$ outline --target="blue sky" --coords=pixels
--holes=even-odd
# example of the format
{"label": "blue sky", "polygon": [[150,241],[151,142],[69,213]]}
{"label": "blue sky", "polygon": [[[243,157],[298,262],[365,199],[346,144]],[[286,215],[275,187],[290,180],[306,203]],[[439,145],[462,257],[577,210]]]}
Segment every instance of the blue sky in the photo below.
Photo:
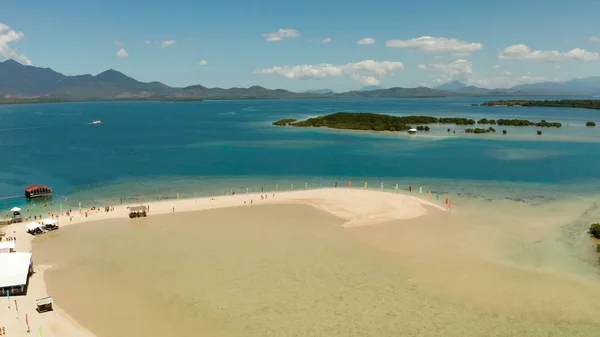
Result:
{"label": "blue sky", "polygon": [[181,0],[161,1],[146,0],[60,1],[4,0],[0,14],[0,58],[12,58],[71,75],[89,73],[94,74],[113,68],[142,81],[159,81],[174,86],[198,84],[223,87],[260,85],[270,88],[283,88],[298,91],[309,89],[330,88],[339,91],[357,89],[365,85],[414,87],[420,85],[433,86],[453,79],[484,87],[505,87],[517,84],[600,75],[600,19],[600,0],[507,0],[501,1],[465,0],[393,1],[389,0],[303,1],[242,0],[203,2]]}

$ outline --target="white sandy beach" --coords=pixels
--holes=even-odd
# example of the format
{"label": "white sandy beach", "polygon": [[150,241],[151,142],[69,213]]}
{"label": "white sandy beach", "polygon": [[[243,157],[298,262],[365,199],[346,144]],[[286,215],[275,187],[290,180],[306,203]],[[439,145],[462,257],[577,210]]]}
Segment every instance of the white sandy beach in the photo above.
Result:
{"label": "white sandy beach", "polygon": [[[326,188],[328,189],[290,191],[286,192],[265,193],[266,197],[263,201],[260,193],[244,195],[222,196],[207,198],[172,200],[143,203],[150,206],[149,216],[172,213],[199,211],[220,208],[285,203],[310,205],[326,211],[344,220],[343,227],[360,227],[397,220],[414,218],[424,215],[428,212],[427,208],[439,210],[441,214],[446,211],[442,201],[429,200],[424,193],[421,198],[411,195],[384,192],[354,188]],[[33,256],[35,274],[31,277],[27,296],[10,297],[11,306],[0,304],[0,326],[5,326],[8,336],[24,336],[28,335],[25,317],[27,313],[32,334],[42,330],[44,336],[93,336],[93,334],[81,326],[60,309],[60,303],[55,304],[55,311],[42,314],[36,312],[35,300],[53,294],[47,294],[43,276],[45,271],[52,266],[34,264],[37,258]],[[124,219],[128,217],[127,205],[118,205],[113,212],[105,212],[103,208],[97,211],[83,210],[80,214],[79,210],[73,209],[72,220],[63,213],[59,215],[60,226],[64,227],[96,220]],[[33,237],[26,233],[25,223],[11,225],[3,229],[7,236],[15,236],[17,241],[17,252],[31,252]],[[18,306],[18,313],[14,304],[15,299]],[[87,211],[89,216],[83,215]]]}

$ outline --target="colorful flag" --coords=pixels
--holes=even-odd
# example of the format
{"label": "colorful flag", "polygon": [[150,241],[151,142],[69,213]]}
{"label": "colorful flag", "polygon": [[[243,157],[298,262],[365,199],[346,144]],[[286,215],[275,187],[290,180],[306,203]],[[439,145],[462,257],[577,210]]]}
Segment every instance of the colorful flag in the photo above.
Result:
{"label": "colorful flag", "polygon": [[323,183],[321,181],[320,186],[320,188],[323,188]]}
{"label": "colorful flag", "polygon": [[10,290],[7,289],[7,293],[8,305],[9,310],[10,308]]}
{"label": "colorful flag", "polygon": [[39,330],[40,337],[43,337],[42,331],[42,327],[40,325]]}
{"label": "colorful flag", "polygon": [[308,184],[306,181],[305,186],[306,190],[308,188]]}
{"label": "colorful flag", "polygon": [[352,185],[352,181],[349,181],[349,186],[351,189]]}
{"label": "colorful flag", "polygon": [[421,195],[422,193],[422,187],[420,187],[419,192]]}
{"label": "colorful flag", "polygon": [[395,186],[395,190],[397,191],[399,186],[398,185],[397,183]]}
{"label": "colorful flag", "polygon": [[365,182],[364,188],[367,189],[368,187],[368,182]]}
{"label": "colorful flag", "polygon": [[384,185],[382,181],[381,183],[381,188],[382,190]]}

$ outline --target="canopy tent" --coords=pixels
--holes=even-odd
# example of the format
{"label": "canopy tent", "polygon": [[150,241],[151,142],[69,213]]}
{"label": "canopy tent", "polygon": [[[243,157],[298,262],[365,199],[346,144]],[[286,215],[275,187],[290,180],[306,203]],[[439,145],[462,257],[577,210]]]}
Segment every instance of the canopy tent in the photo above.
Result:
{"label": "canopy tent", "polygon": [[0,254],[0,272],[0,288],[26,285],[30,267],[32,262],[32,253],[16,252],[18,253],[4,254]]}
{"label": "canopy tent", "polygon": [[21,210],[22,209],[18,207],[14,207],[9,211],[14,212],[20,212]]}
{"label": "canopy tent", "polygon": [[16,248],[16,241],[0,241],[0,253],[10,253],[10,252],[15,250]]}
{"label": "canopy tent", "polygon": [[36,222],[30,222],[32,223],[28,223],[26,226],[27,229],[32,231],[33,230],[42,226],[40,223]]}
{"label": "canopy tent", "polygon": [[132,207],[128,207],[131,213],[132,212],[143,212],[147,211],[148,207],[146,206],[130,206]]}
{"label": "canopy tent", "polygon": [[44,225],[53,225],[58,223],[59,221],[53,219],[47,218],[40,221],[40,223]]}

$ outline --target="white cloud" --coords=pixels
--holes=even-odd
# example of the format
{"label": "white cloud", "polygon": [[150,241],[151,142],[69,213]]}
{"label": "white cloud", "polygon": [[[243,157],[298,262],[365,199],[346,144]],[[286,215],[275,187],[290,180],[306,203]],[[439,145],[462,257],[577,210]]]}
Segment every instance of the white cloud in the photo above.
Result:
{"label": "white cloud", "polygon": [[17,49],[12,47],[10,44],[17,42],[23,38],[24,34],[11,29],[7,24],[0,23],[0,55],[6,59],[12,59],[20,62],[27,65],[32,65],[31,61],[28,57],[24,55],[19,53]]}
{"label": "white cloud", "polygon": [[523,84],[528,84],[551,81],[559,81],[555,78],[551,79],[545,77],[525,76],[514,76],[505,75],[501,76],[484,79],[469,79],[466,84],[487,88],[508,88]]}
{"label": "white cloud", "polygon": [[502,66],[498,65],[495,65],[494,68],[496,69],[498,69]]}
{"label": "white cloud", "polygon": [[453,62],[446,64],[441,64],[441,63],[425,65],[420,63],[417,67],[420,69],[432,72],[438,75],[438,80],[445,82],[455,80],[466,80],[468,76],[472,74],[472,62],[464,59],[460,59]]}
{"label": "white cloud", "polygon": [[589,40],[592,42],[600,42],[600,37],[589,37]]}
{"label": "white cloud", "polygon": [[120,48],[116,54],[116,56],[120,58],[124,58],[129,56],[128,52],[123,48]]}
{"label": "white cloud", "polygon": [[333,42],[332,41],[332,39],[330,38],[326,38],[321,41],[321,42],[325,44]]}
{"label": "white cloud", "polygon": [[147,45],[150,45],[152,42],[150,40],[146,40],[144,43]]}
{"label": "white cloud", "polygon": [[448,51],[460,53],[463,55],[470,54],[470,53],[483,48],[483,44],[479,43],[468,42],[456,39],[452,39],[440,37],[422,36],[422,37],[405,40],[390,40],[386,41],[386,46],[390,48],[414,48],[426,52],[435,52]]}
{"label": "white cloud", "polygon": [[161,48],[164,48],[168,46],[176,44],[178,42],[175,40],[163,40],[161,44]]}
{"label": "white cloud", "polygon": [[505,71],[504,74],[508,76],[512,76],[512,73],[507,71]]}
{"label": "white cloud", "polygon": [[275,74],[283,76],[290,79],[325,79],[342,76],[349,76],[357,80],[366,85],[380,85],[379,76],[389,76],[393,75],[395,71],[404,69],[402,62],[365,60],[360,62],[335,65],[325,63],[313,65],[279,66],[268,68],[255,69],[253,73],[260,74]]}
{"label": "white cloud", "polygon": [[126,45],[122,42],[117,40],[114,41],[115,45],[117,45],[118,47],[122,47],[121,48],[125,46]]}
{"label": "white cloud", "polygon": [[203,66],[208,64],[209,63],[205,60],[201,60],[199,63],[199,65]]}
{"label": "white cloud", "polygon": [[503,59],[533,60],[556,61],[572,60],[591,61],[600,60],[600,56],[596,53],[589,52],[580,48],[576,48],[568,52],[560,52],[556,50],[549,50],[545,51],[535,50],[531,50],[527,45],[521,44],[516,45],[512,45],[505,48],[498,56],[498,58]]}
{"label": "white cloud", "polygon": [[280,29],[276,32],[267,33],[262,35],[265,37],[265,40],[271,42],[275,42],[280,41],[287,38],[295,38],[300,36],[300,32],[295,29],[291,29],[287,28],[289,29]]}
{"label": "white cloud", "polygon": [[375,43],[377,41],[373,38],[367,37],[369,38],[364,38],[357,41],[356,44],[367,45],[371,45]]}

